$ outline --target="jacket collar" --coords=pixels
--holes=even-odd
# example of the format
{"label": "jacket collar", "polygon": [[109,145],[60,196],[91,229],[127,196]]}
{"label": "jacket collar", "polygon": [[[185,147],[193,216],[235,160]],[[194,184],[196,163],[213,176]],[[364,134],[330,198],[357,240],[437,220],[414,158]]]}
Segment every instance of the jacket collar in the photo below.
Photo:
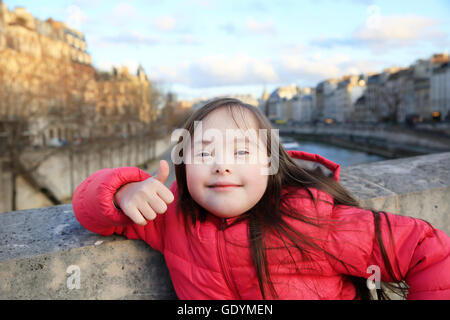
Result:
{"label": "jacket collar", "polygon": [[314,154],[302,151],[292,150],[287,150],[288,154],[302,167],[308,169],[313,169],[320,168],[325,175],[332,177],[335,181],[339,181],[340,175],[340,165],[333,162],[317,154]]}

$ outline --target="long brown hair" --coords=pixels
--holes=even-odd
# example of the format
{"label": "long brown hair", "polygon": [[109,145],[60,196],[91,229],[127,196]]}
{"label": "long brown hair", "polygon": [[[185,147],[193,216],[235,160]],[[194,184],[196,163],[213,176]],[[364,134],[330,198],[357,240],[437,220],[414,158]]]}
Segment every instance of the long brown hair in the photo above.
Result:
{"label": "long brown hair", "polygon": [[[200,121],[213,111],[219,108],[227,108],[235,121],[235,113],[249,111],[255,116],[260,129],[267,129],[267,154],[271,157],[271,143],[277,143],[279,147],[279,168],[276,173],[268,176],[268,183],[266,191],[258,203],[251,209],[240,216],[235,223],[248,218],[248,231],[251,256],[255,267],[261,292],[263,298],[279,298],[272,282],[267,260],[266,250],[275,248],[269,246],[266,240],[269,235],[277,237],[291,256],[295,265],[295,261],[291,254],[292,248],[298,250],[302,258],[312,263],[314,254],[321,251],[342,264],[348,269],[353,267],[325,250],[315,240],[293,228],[283,217],[289,217],[317,227],[323,228],[332,222],[313,218],[309,215],[300,213],[298,208],[291,208],[282,193],[283,188],[290,186],[300,187],[305,189],[315,205],[323,200],[313,196],[312,187],[327,193],[334,199],[334,205],[344,205],[361,208],[357,200],[340,184],[320,171],[304,169],[292,159],[279,141],[271,141],[272,137],[270,133],[273,128],[269,121],[259,109],[236,99],[228,98],[222,98],[210,102],[194,112],[186,122],[184,127],[192,136],[194,132],[194,121]],[[174,164],[178,188],[178,210],[184,214],[186,225],[186,230],[190,230],[187,226],[188,221],[194,225],[199,221],[204,221],[208,213],[192,199],[187,186],[185,163]],[[375,231],[385,265],[390,277],[400,282],[403,279],[396,279],[393,267],[387,254],[381,234],[380,225],[380,215],[384,214],[385,218],[389,219],[385,213],[372,210],[375,224]],[[354,285],[358,299],[371,299],[371,294],[364,278],[347,276]],[[397,287],[388,286],[390,289],[406,297],[405,291],[401,286]],[[383,288],[377,290],[378,299],[389,299]],[[178,144],[187,142],[181,136]]]}

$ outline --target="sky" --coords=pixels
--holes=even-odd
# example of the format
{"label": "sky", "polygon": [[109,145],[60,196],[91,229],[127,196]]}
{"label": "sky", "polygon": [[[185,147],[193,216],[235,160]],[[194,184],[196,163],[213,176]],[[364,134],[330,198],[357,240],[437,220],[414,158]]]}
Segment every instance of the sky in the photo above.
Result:
{"label": "sky", "polygon": [[436,53],[450,53],[450,0],[276,0],[187,0],[181,1],[161,0],[2,0],[10,10],[17,6],[24,7],[41,21],[51,17],[83,32],[87,42],[87,49],[93,60],[93,65],[100,70],[109,70],[114,66],[128,66],[133,73],[141,63],[152,82],[163,90],[175,92],[180,99],[210,98],[219,95],[250,94],[260,97],[265,87],[270,92],[280,86],[293,84],[304,87],[313,87],[327,78],[336,78],[344,75],[377,72],[392,66],[408,66],[421,58],[427,58]]}

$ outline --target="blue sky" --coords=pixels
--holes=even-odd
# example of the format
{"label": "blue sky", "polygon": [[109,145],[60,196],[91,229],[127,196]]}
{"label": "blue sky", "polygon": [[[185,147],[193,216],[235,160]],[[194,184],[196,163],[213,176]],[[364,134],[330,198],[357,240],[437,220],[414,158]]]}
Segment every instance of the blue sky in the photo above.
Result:
{"label": "blue sky", "polygon": [[180,1],[158,0],[42,0],[38,1],[4,0],[9,9],[22,5],[35,16],[43,20],[52,17],[84,32],[93,63],[98,69],[107,69],[114,65],[127,65],[132,70],[141,63],[150,78],[163,89],[176,92],[180,98],[190,99],[217,95],[251,93],[259,97],[265,85],[269,92],[281,85],[315,86],[321,80],[353,73],[375,72],[394,65],[407,66],[420,58],[427,58],[434,53],[443,52],[450,53],[450,0],[409,1],[359,0],[248,0],[190,0]]}

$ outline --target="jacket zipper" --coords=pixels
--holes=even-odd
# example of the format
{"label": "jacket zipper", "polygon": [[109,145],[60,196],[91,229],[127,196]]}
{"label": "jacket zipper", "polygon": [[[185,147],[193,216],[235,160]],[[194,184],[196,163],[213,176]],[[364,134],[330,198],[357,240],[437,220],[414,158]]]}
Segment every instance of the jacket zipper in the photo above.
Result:
{"label": "jacket zipper", "polygon": [[230,272],[230,266],[226,258],[225,247],[225,240],[224,231],[227,224],[226,218],[223,218],[220,226],[217,231],[217,241],[218,253],[222,271],[225,277],[226,282],[228,287],[238,299],[241,299],[237,289],[235,283],[231,277]]}

